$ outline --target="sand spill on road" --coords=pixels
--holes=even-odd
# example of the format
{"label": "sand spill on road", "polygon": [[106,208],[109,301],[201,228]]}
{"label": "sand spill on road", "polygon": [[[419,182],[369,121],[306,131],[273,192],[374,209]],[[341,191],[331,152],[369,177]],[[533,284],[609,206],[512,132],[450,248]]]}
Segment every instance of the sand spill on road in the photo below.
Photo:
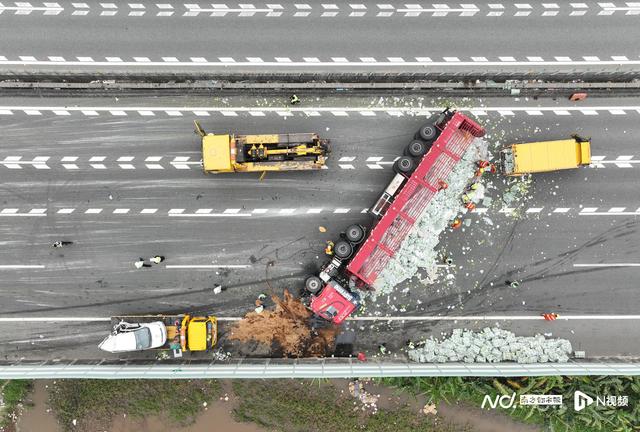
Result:
{"label": "sand spill on road", "polygon": [[271,297],[276,307],[272,310],[265,309],[261,312],[249,312],[244,318],[231,328],[229,338],[243,342],[254,341],[272,348],[274,354],[280,352],[286,357],[320,357],[328,355],[334,348],[334,344],[338,329],[334,327],[327,327],[320,329],[313,329],[310,323],[313,313],[299,300],[295,298],[285,289],[282,299],[275,295]]}

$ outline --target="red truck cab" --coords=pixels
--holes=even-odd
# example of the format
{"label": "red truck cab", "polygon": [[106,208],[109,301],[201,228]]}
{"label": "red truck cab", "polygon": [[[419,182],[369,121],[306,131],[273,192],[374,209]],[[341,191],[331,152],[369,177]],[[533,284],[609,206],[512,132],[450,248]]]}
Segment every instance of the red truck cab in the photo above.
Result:
{"label": "red truck cab", "polygon": [[330,280],[324,287],[318,296],[312,296],[310,307],[315,314],[338,325],[340,324],[358,308],[358,302],[356,296],[343,287],[336,280]]}

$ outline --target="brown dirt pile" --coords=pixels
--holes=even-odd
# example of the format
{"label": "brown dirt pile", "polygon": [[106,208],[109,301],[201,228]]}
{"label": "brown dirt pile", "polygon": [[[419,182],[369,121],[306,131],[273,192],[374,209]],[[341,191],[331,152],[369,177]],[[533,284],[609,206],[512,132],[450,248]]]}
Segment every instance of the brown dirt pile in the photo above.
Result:
{"label": "brown dirt pile", "polygon": [[323,357],[333,350],[335,338],[337,334],[337,328],[331,327],[315,330],[310,326],[310,320],[313,314],[299,300],[294,298],[286,289],[281,300],[276,294],[271,297],[276,307],[272,310],[264,309],[261,313],[253,312],[246,314],[244,318],[231,328],[229,338],[243,342],[255,341],[268,346],[274,351],[281,350],[285,357]]}

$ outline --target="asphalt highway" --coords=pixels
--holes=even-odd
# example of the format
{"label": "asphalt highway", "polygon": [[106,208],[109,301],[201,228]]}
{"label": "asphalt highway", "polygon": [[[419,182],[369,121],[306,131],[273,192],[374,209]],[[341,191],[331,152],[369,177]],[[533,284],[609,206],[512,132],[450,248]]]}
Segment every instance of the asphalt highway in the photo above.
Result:
{"label": "asphalt highway", "polygon": [[230,4],[221,5],[187,4],[69,2],[4,4],[0,9],[0,72],[174,73],[248,72],[259,73],[282,72],[475,72],[538,72],[563,73],[635,71],[640,60],[634,41],[639,37],[637,4],[617,4],[590,1],[583,3],[501,3],[489,2],[407,5],[401,2],[356,4],[348,3],[327,4],[280,2],[276,4]]}
{"label": "asphalt highway", "polygon": [[[49,317],[76,318],[131,314],[206,311],[225,317],[238,317],[251,310],[258,293],[280,293],[285,287],[297,293],[304,277],[322,265],[324,243],[352,222],[368,222],[364,209],[371,205],[392,176],[390,165],[424,119],[402,107],[415,106],[418,97],[373,104],[379,99],[319,99],[283,116],[264,107],[278,105],[278,100],[225,99],[224,110],[236,110],[236,115],[222,115],[208,98],[68,99],[5,99],[0,107],[2,130],[0,141],[0,228],[2,235],[0,254],[0,318]],[[590,356],[637,356],[637,320],[619,320],[621,316],[637,314],[636,274],[640,264],[638,245],[638,161],[636,136],[640,99],[594,99],[576,106],[565,101],[502,99],[458,101],[478,111],[494,150],[507,143],[565,137],[576,132],[593,138],[592,154],[616,163],[536,176],[523,201],[499,204],[508,182],[501,177],[488,178],[493,203],[483,203],[479,212],[466,216],[463,229],[443,234],[440,250],[455,259],[433,286],[413,280],[399,287],[393,295],[368,302],[361,316],[501,315],[500,325],[525,336],[538,332],[566,338]],[[209,130],[247,133],[316,131],[333,142],[328,171],[268,174],[261,182],[257,175],[204,175],[199,167],[199,138],[193,133],[192,120],[197,119]],[[0,353],[8,359],[104,358],[95,346],[108,330],[107,322],[39,323],[0,321]],[[356,332],[356,348],[370,350],[384,341],[398,354],[404,338],[416,340],[450,330],[456,322],[349,323]],[[611,320],[533,321],[508,320],[509,316],[538,315],[547,311],[567,315],[608,315]],[[166,262],[152,268],[135,269],[133,261],[157,254],[167,256]],[[477,319],[462,324],[467,327],[494,325],[497,321]],[[58,250],[49,247],[54,240],[71,240],[75,244]],[[217,296],[211,289],[218,283],[227,289]],[[506,285],[508,279],[522,282],[517,290]],[[435,107],[442,102],[422,101],[422,107]],[[383,111],[363,115],[374,106]],[[108,111],[126,110],[124,117]],[[166,113],[173,106],[181,115]],[[186,160],[194,164],[175,168]]]}

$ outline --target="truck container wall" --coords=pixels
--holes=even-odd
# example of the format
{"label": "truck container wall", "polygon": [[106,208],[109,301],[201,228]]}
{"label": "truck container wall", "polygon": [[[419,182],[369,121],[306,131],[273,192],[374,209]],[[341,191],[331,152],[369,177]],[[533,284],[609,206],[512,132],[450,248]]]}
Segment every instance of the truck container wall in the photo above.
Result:
{"label": "truck container wall", "polygon": [[458,112],[454,114],[442,129],[441,133],[430,149],[404,184],[380,219],[370,232],[368,237],[348,264],[346,270],[367,285],[373,286],[376,279],[400,247],[416,221],[427,207],[439,189],[439,182],[446,178],[475,139],[484,135],[484,129],[474,121]]}

